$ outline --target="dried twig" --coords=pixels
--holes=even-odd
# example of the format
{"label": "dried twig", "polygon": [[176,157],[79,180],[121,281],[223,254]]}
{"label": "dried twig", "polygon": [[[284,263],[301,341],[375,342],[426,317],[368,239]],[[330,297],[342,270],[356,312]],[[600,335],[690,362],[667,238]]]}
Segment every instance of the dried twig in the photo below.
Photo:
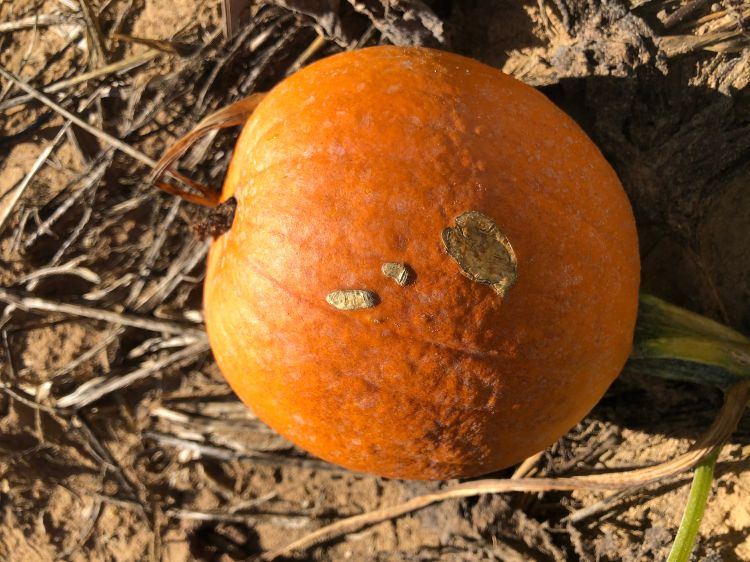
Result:
{"label": "dried twig", "polygon": [[211,86],[219,74],[225,66],[237,53],[247,38],[255,29],[254,25],[249,25],[232,41],[232,45],[224,55],[214,62],[212,69],[196,96],[194,114],[201,115],[205,112],[206,97]]}
{"label": "dried twig", "polygon": [[42,236],[51,232],[51,228],[65,213],[69,209],[90,189],[94,188],[102,178],[110,163],[109,157],[94,165],[94,167],[81,174],[74,180],[73,185],[81,179],[85,179],[85,184],[71,195],[65,198],[60,206],[30,234],[23,244],[23,249],[28,249]]}
{"label": "dried twig", "polygon": [[194,53],[198,47],[193,44],[171,40],[161,40],[134,36],[118,33],[113,33],[112,37],[120,41],[144,45],[162,52],[183,57],[187,57]]}
{"label": "dried twig", "polygon": [[248,14],[250,10],[251,0],[222,0],[221,4],[225,38],[230,39],[239,31],[243,13]]}
{"label": "dried twig", "polygon": [[60,553],[59,558],[64,560],[69,558],[71,554],[72,554],[84,545],[88,541],[92,534],[99,518],[102,512],[103,501],[101,499],[95,498],[90,513],[88,514],[87,521],[79,533],[78,539],[70,546]]}
{"label": "dried twig", "polygon": [[72,393],[60,398],[55,402],[59,408],[81,408],[115,391],[130,385],[137,381],[147,377],[160,370],[172,364],[195,356],[208,350],[208,343],[204,341],[193,344],[156,362],[149,362],[137,370],[122,376],[114,378],[105,378],[101,377],[93,379],[83,384]]}
{"label": "dried twig", "polygon": [[[138,273],[139,278],[132,284],[129,295],[125,302],[125,306],[129,308],[139,297],[166,240],[169,229],[177,216],[180,207],[181,199],[175,198],[172,202],[169,210],[165,218],[159,221],[155,238],[153,242],[142,258]],[[160,210],[157,206],[156,211]]]}
{"label": "dried twig", "polygon": [[85,300],[94,301],[99,301],[108,295],[121,287],[128,286],[137,277],[132,273],[127,273],[107,283],[103,286],[92,290],[82,295]]}
{"label": "dried twig", "polygon": [[141,152],[124,142],[93,126],[74,114],[70,112],[30,85],[0,65],[0,75],[12,82],[30,95],[86,131],[135,159],[151,167],[155,166],[156,162]]}
{"label": "dried twig", "polygon": [[83,415],[74,415],[72,418],[72,425],[86,441],[89,445],[89,449],[101,464],[107,467],[114,475],[122,487],[134,500],[138,501],[143,512],[147,511],[145,503],[143,499],[136,491],[134,486],[125,474],[122,468],[107,448],[96,435]]}
{"label": "dried twig", "polygon": [[515,480],[523,478],[535,472],[535,466],[544,454],[544,451],[540,451],[524,460],[514,471],[510,479]]}
{"label": "dried twig", "polygon": [[196,342],[195,338],[190,336],[174,336],[167,339],[160,337],[152,338],[147,340],[142,344],[131,350],[127,355],[127,359],[136,359],[148,353],[154,353],[161,350],[173,348],[181,348]]}
{"label": "dried twig", "polygon": [[210,396],[208,397],[191,395],[180,397],[164,397],[163,402],[166,407],[179,409],[182,412],[198,415],[218,418],[237,417],[241,419],[254,420],[258,418],[241,402],[233,395],[230,397],[226,396],[218,397]]}
{"label": "dried twig", "polygon": [[373,25],[369,25],[368,27],[360,37],[354,46],[354,50],[362,48],[367,44],[377,31],[376,27]]}
{"label": "dried twig", "polygon": [[709,50],[726,50],[730,48],[732,44],[737,43],[737,44],[748,41],[747,37],[740,31],[730,31],[726,32],[708,33],[699,36],[695,35],[673,35],[661,37],[658,42],[659,47],[668,58],[673,58],[683,55],[689,54],[702,49]]}
{"label": "dried twig", "polygon": [[[68,249],[78,238],[82,233],[86,225],[93,214],[93,210],[92,207],[87,205],[84,209],[83,213],[77,224],[59,247],[49,262],[50,266],[53,266],[58,263]],[[33,290],[33,285],[29,285],[29,290]],[[96,190],[96,185],[91,188]]]}
{"label": "dried twig", "polygon": [[[157,162],[126,143],[91,125],[79,117],[68,111],[12,73],[0,66],[0,74],[37,99],[52,109],[65,117],[81,128],[135,159],[151,167],[156,167]],[[177,195],[186,200],[205,206],[208,197],[216,198],[215,194],[211,193],[207,188],[174,171],[164,167],[160,173],[167,173],[185,183],[201,191],[204,196],[197,196],[172,187],[163,182],[159,182],[158,187],[171,194]],[[206,189],[208,193],[203,193]]]}
{"label": "dried twig", "polygon": [[10,243],[10,247],[6,255],[17,255],[20,250],[22,235],[31,216],[35,213],[36,209],[24,208],[14,229],[13,235],[9,237],[11,241]]}
{"label": "dried twig", "polygon": [[14,208],[35,176],[55,149],[58,143],[63,137],[71,122],[66,122],[60,129],[57,134],[46,148],[42,152],[34,163],[32,167],[20,183],[4,194],[0,198],[0,235],[6,223]]}
{"label": "dried twig", "polygon": [[54,372],[48,377],[48,381],[53,384],[58,378],[71,372],[80,365],[85,362],[94,357],[123,334],[124,328],[116,328],[95,345],[80,355],[63,367]]}
{"label": "dried twig", "polygon": [[279,454],[283,451],[290,451],[294,448],[291,443],[274,432],[259,420],[250,416],[239,417],[235,416],[228,418],[223,416],[218,418],[201,415],[193,415],[161,407],[153,411],[152,415],[162,421],[166,433],[198,442],[203,442],[209,439],[213,445],[227,448],[237,453],[252,455],[258,453],[266,453]]}
{"label": "dried twig", "polygon": [[209,52],[221,35],[221,30],[217,28],[208,38],[205,44],[195,53],[190,57],[182,72],[175,72],[159,80],[161,87],[153,91],[153,97],[137,115],[135,111],[147,86],[142,86],[131,95],[128,101],[128,108],[124,113],[123,120],[122,133],[125,137],[146,125],[167,105],[186,93],[191,92],[193,88],[184,87],[179,79],[187,76],[186,80],[193,80],[195,76],[190,76],[191,73],[198,74],[206,60],[210,58]]}
{"label": "dried twig", "polygon": [[712,27],[712,30],[717,31],[727,30],[738,25],[742,25],[750,16],[750,6],[746,9],[724,9],[713,12],[699,18],[694,23],[695,27],[717,20],[725,20],[725,22],[721,23],[716,27]]}
{"label": "dried twig", "polygon": [[34,282],[44,277],[58,275],[74,275],[92,283],[98,283],[101,281],[98,275],[90,269],[78,265],[87,257],[82,255],[62,265],[43,267],[23,276],[16,280],[17,284],[28,284],[29,291],[34,289],[30,285]]}
{"label": "dried twig", "polygon": [[[261,74],[277,59],[277,55],[293,42],[300,30],[295,26],[290,26],[275,42],[264,50],[259,56],[258,61],[239,86],[240,93],[245,94],[254,90],[256,86],[256,82]],[[285,23],[283,19],[276,24],[280,26]]]}
{"label": "dried twig", "polygon": [[261,560],[267,561],[288,555],[295,550],[305,549],[321,542],[327,541],[370,525],[395,518],[444,500],[487,494],[514,492],[568,491],[583,489],[603,491],[637,487],[642,487],[668,477],[674,476],[694,466],[711,453],[731,435],[744,411],[750,396],[750,383],[740,383],[726,395],[724,406],[709,430],[696,443],[690,451],[670,461],[657,465],[640,469],[603,474],[557,478],[527,478],[515,480],[483,480],[468,482],[438,492],[417,497],[403,503],[342,520],[322,528],[282,548],[262,555]]}
{"label": "dried twig", "polygon": [[572,524],[576,524],[591,517],[609,509],[613,505],[620,499],[631,494],[636,488],[631,489],[626,489],[611,494],[599,501],[593,504],[577,510],[565,517],[564,520]]}
{"label": "dried twig", "polygon": [[11,386],[0,381],[0,389],[13,399],[35,410],[43,411],[50,414],[57,414],[58,412],[53,408],[40,403],[33,399],[33,397],[26,393],[23,393],[20,389],[11,387]]}
{"label": "dried twig", "polygon": [[349,472],[344,469],[318,460],[292,457],[262,452],[249,451],[239,452],[226,448],[202,443],[158,432],[150,431],[144,432],[143,436],[152,439],[161,444],[195,452],[205,457],[226,461],[237,460],[245,460],[259,464],[273,466],[278,466],[282,465],[315,470],[322,470],[330,472]]}
{"label": "dried twig", "polygon": [[292,74],[302,68],[307,62],[313,56],[323,47],[324,47],[327,41],[326,37],[322,35],[317,35],[313,41],[308,46],[289,67],[286,73],[287,76]]}
{"label": "dried twig", "polygon": [[[66,43],[54,54],[46,59],[44,64],[31,76],[27,78],[27,81],[32,82],[41,78],[45,73],[51,69],[51,65],[60,60],[68,50],[74,47],[83,35],[83,30],[77,26],[66,38]],[[13,84],[9,82],[0,94],[0,102],[4,100],[6,96],[13,88]],[[25,58],[19,66],[17,71],[20,75],[22,71],[25,63]]]}
{"label": "dried twig", "polygon": [[277,487],[271,491],[258,497],[248,500],[242,501],[229,507],[228,510],[231,514],[236,512],[257,507],[279,496],[282,491],[287,491],[304,486],[304,482],[285,487]]}
{"label": "dried twig", "polygon": [[[132,56],[117,62],[106,65],[90,71],[79,74],[68,79],[61,80],[44,87],[40,91],[46,94],[49,94],[65,90],[93,79],[100,78],[113,74],[117,74],[131,70],[140,66],[158,57],[161,53],[153,48],[141,54]],[[26,103],[35,98],[30,94],[25,94],[5,101],[0,104],[0,110],[8,109]]]}
{"label": "dried twig", "polygon": [[53,14],[40,14],[9,22],[4,22],[0,23],[0,33],[5,33],[12,32],[39,27],[46,27],[68,23],[71,21],[71,18],[61,13]]}
{"label": "dried twig", "polygon": [[136,310],[150,311],[154,309],[170,295],[184,279],[185,275],[205,259],[210,246],[210,241],[197,241],[191,238],[183,249],[170,265],[163,278],[148,291],[141,295],[135,305]]}
{"label": "dried twig", "polygon": [[89,49],[95,66],[108,63],[108,52],[106,46],[106,42],[102,34],[97,15],[89,0],[79,0],[80,10],[85,22],[87,30]]}
{"label": "dried twig", "polygon": [[669,29],[683,22],[694,15],[705,7],[711,4],[712,0],[691,0],[678,8],[668,16],[666,18],[663,22],[665,29]]}
{"label": "dried twig", "polygon": [[303,526],[308,526],[312,520],[310,517],[281,514],[243,514],[199,511],[176,509],[170,509],[166,514],[170,517],[178,519],[183,519],[199,521],[219,521],[240,523],[247,524],[256,524],[260,521],[275,520],[277,521],[283,518],[296,528]]}
{"label": "dried twig", "polygon": [[166,516],[173,518],[200,521],[220,521],[250,524],[256,523],[260,518],[253,515],[242,515],[213,512],[215,513],[178,509],[171,509],[166,512]]}
{"label": "dried twig", "polygon": [[128,326],[151,331],[175,334],[189,335],[205,340],[205,333],[202,328],[195,325],[182,322],[163,320],[155,318],[104,310],[89,306],[66,303],[35,297],[22,292],[0,287],[0,301],[12,304],[21,309],[25,310],[55,312],[97,320],[119,325]]}

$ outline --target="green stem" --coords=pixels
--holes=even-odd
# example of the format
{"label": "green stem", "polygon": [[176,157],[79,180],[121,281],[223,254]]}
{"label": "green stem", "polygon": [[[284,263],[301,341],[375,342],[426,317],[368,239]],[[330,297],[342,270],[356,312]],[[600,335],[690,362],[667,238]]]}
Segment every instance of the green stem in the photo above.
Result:
{"label": "green stem", "polygon": [[[633,351],[627,365],[628,369],[664,378],[680,380],[722,388],[727,396],[737,390],[736,384],[747,385],[750,380],[750,340],[740,333],[717,322],[667,303],[653,296],[641,295]],[[714,469],[721,445],[718,445],[696,468],[685,511],[667,562],[688,562],[692,553],[711,488]]]}
{"label": "green stem", "polygon": [[633,350],[628,365],[628,369],[647,373],[664,378],[677,379],[726,389],[737,382],[750,378],[750,340],[740,333],[717,322],[667,303],[651,295],[641,295]]}
{"label": "green stem", "polygon": [[696,467],[686,507],[681,521],[680,526],[668,558],[666,562],[688,562],[694,547],[700,525],[711,489],[715,464],[716,464],[720,448],[718,446],[713,453],[707,457]]}

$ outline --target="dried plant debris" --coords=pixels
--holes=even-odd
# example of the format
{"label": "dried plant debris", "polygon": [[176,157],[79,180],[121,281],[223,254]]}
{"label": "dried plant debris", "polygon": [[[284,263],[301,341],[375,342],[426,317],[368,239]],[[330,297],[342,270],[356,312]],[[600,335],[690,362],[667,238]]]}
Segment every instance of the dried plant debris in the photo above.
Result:
{"label": "dried plant debris", "polygon": [[335,308],[341,310],[353,310],[371,308],[377,305],[379,301],[377,295],[373,292],[361,289],[344,289],[333,291],[326,296],[326,301]]}
{"label": "dried plant debris", "polygon": [[388,42],[398,45],[417,45],[436,46],[445,43],[443,23],[435,14],[426,3],[419,0],[351,0],[347,3],[339,0],[269,0],[274,4],[294,11],[310,18],[318,30],[335,41],[344,48],[350,48],[358,44],[361,38],[369,28],[376,28]]}
{"label": "dried plant debris", "polygon": [[353,47],[367,30],[368,22],[366,18],[356,12],[350,5],[338,0],[269,0],[269,3],[291,10],[308,18],[319,32],[330,38],[342,47],[347,48]]}
{"label": "dried plant debris", "polygon": [[649,64],[653,64],[661,69],[666,70],[657,48],[655,36],[651,28],[640,18],[631,12],[620,3],[612,0],[605,0],[594,10],[590,6],[575,17],[577,25],[573,32],[574,40],[568,45],[560,45],[553,56],[554,67],[565,72],[565,77],[586,75],[619,76],[629,76],[638,67]]}
{"label": "dried plant debris", "polygon": [[397,262],[386,262],[382,264],[381,269],[382,273],[387,277],[393,279],[398,285],[403,286],[407,285],[411,280],[412,277],[410,269],[406,264]]}
{"label": "dried plant debris", "polygon": [[383,38],[396,45],[417,45],[434,46],[446,43],[443,23],[425,3],[419,0],[349,0],[358,12],[366,14],[371,21],[373,26],[381,32]]}
{"label": "dried plant debris", "polygon": [[456,218],[456,227],[443,229],[442,239],[449,254],[459,265],[463,274],[473,281],[491,285],[494,291],[501,296],[514,284],[517,276],[517,262],[514,250],[507,238],[491,218],[477,211],[469,211]]}
{"label": "dried plant debris", "polygon": [[498,24],[502,19],[500,13],[488,15],[492,1],[479,1],[460,8],[461,16],[476,28],[474,33],[487,36],[489,40],[484,44],[478,44],[470,28],[456,33],[452,41],[458,44],[467,43],[476,57],[487,61],[528,84],[539,87],[558,83],[567,78],[599,76],[629,77],[639,68],[645,66],[658,68],[662,72],[666,72],[665,56],[658,47],[658,36],[645,20],[617,0],[602,0],[596,2],[540,1],[536,10],[527,6],[526,12],[515,3],[512,11],[506,6],[503,10],[517,22],[533,20],[539,25],[535,31],[525,30],[528,35],[521,38],[518,24],[502,28]]}

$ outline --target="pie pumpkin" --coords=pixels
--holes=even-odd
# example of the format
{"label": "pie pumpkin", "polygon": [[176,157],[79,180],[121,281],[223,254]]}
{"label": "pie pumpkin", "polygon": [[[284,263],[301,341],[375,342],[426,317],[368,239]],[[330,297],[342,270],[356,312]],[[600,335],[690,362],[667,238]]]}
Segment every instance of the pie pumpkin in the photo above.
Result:
{"label": "pie pumpkin", "polygon": [[479,475],[507,467],[552,444],[590,411],[622,368],[630,352],[636,315],[639,278],[637,238],[631,206],[615,174],[593,143],[574,122],[537,91],[491,67],[457,55],[429,49],[382,46],[339,54],[315,63],[284,80],[265,97],[242,129],[223,189],[221,200],[237,200],[232,227],[213,241],[205,286],[205,317],[211,346],[221,371],[238,396],[266,423],[308,452],[353,470],[407,479],[441,479]]}

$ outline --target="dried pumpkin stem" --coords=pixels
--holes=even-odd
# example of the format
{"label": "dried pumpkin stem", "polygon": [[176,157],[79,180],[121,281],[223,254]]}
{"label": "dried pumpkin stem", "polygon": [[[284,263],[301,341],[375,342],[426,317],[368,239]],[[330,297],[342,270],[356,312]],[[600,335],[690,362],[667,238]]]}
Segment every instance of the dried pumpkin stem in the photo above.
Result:
{"label": "dried pumpkin stem", "polygon": [[[205,118],[190,132],[176,141],[162,156],[155,165],[149,180],[159,189],[193,203],[209,207],[216,207],[220,201],[220,191],[190,179],[172,169],[178,160],[198,141],[215,131],[225,128],[242,125],[246,122],[265,95],[264,93],[258,93],[242,99],[213,113]],[[167,173],[199,193],[195,194],[178,187],[168,184],[160,179]]]}

